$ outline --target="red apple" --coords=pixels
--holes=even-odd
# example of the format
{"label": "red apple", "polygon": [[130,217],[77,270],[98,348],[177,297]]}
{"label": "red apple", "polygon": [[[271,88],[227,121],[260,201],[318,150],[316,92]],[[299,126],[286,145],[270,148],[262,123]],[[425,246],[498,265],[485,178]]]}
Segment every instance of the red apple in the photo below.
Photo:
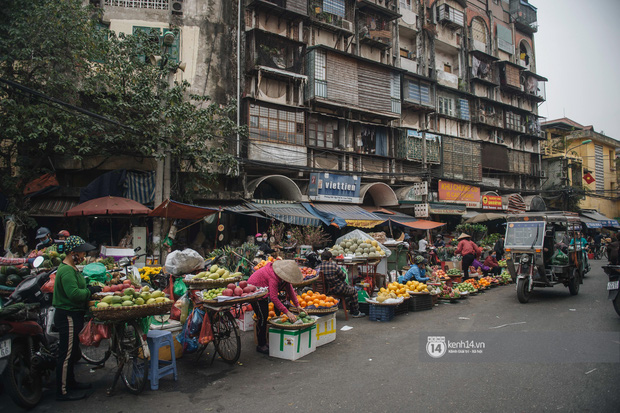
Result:
{"label": "red apple", "polygon": [[241,296],[242,293],[243,295],[243,289],[239,287],[236,287],[234,290],[234,295],[237,296]]}
{"label": "red apple", "polygon": [[233,292],[236,287],[237,287],[236,284],[233,283],[229,283],[227,286],[227,288],[233,290]]}
{"label": "red apple", "polygon": [[240,281],[239,283],[239,287],[243,289],[248,285],[247,281]]}
{"label": "red apple", "polygon": [[233,290],[226,288],[228,289],[223,290],[222,295],[225,296],[233,296]]}

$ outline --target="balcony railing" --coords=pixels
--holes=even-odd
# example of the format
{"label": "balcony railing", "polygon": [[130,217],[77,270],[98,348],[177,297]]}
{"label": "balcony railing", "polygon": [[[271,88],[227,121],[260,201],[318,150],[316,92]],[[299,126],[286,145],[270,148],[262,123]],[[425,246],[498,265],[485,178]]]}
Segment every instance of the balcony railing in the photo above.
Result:
{"label": "balcony railing", "polygon": [[417,75],[417,68],[418,66],[416,61],[406,58],[401,58],[401,68],[406,70],[412,73],[416,73]]}
{"label": "balcony railing", "polygon": [[438,70],[437,73],[437,80],[440,85],[451,87],[457,89],[458,89],[459,83],[459,79],[457,75],[440,70]]}
{"label": "balcony railing", "polygon": [[510,14],[513,19],[520,29],[530,32],[537,32],[538,25],[537,22],[537,9],[525,0],[510,0]]}

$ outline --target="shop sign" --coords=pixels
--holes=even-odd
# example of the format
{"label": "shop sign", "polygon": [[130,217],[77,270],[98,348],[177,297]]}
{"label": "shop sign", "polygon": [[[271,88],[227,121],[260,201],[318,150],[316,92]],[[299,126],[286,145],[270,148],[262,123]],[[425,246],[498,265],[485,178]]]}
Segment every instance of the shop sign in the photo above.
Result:
{"label": "shop sign", "polygon": [[500,196],[488,195],[483,195],[482,198],[482,207],[483,209],[492,210],[502,210],[502,197]]}
{"label": "shop sign", "polygon": [[438,183],[438,197],[440,201],[464,204],[468,207],[479,207],[480,203],[480,188],[469,185],[440,180]]}
{"label": "shop sign", "polygon": [[361,203],[360,196],[360,178],[356,176],[332,174],[328,173],[311,173],[308,193],[310,200],[348,203]]}

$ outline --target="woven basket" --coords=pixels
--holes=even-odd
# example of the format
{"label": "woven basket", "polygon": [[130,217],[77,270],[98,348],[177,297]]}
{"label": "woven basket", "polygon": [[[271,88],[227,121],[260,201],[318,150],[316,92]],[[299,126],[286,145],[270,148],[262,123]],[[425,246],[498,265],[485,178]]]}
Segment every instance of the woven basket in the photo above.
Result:
{"label": "woven basket", "polygon": [[[314,309],[304,308],[303,311],[310,315],[329,314],[334,313],[338,311],[338,305],[335,305],[335,306],[327,308]],[[297,313],[298,311],[296,307],[291,307],[290,310],[293,313]]]}
{"label": "woven basket", "polygon": [[188,280],[182,279],[189,289],[208,289],[213,288],[226,287],[230,283],[235,283],[241,280],[241,275],[236,277],[231,277],[224,279],[211,280],[209,279],[192,280]]}
{"label": "woven basket", "polygon": [[263,292],[247,297],[241,297],[233,299],[221,301],[215,300],[200,300],[200,303],[206,304],[213,307],[226,306],[234,304],[246,303],[256,301],[264,297],[268,294],[268,291],[263,291]]}
{"label": "woven basket", "polygon": [[98,309],[95,307],[91,307],[90,309],[93,315],[98,319],[104,321],[110,321],[136,319],[154,315],[157,315],[169,313],[173,304],[173,300],[166,303],[159,303],[135,306],[107,307],[103,309]]}
{"label": "woven basket", "polygon": [[304,287],[309,285],[317,281],[319,277],[318,274],[316,276],[309,279],[303,281],[299,283],[292,283],[291,285],[295,288]]}
{"label": "woven basket", "polygon": [[268,322],[271,327],[273,327],[286,330],[299,330],[307,328],[315,325],[316,323],[316,318],[312,323],[308,323],[296,325],[284,325],[276,323],[270,319],[269,318]]}

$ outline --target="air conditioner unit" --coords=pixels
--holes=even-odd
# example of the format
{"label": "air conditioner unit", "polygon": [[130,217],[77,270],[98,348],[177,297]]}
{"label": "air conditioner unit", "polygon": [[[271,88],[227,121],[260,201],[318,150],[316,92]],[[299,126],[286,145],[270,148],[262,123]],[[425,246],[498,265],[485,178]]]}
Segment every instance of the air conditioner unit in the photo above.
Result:
{"label": "air conditioner unit", "polygon": [[353,23],[350,21],[344,20],[343,18],[342,23],[342,28],[347,31],[352,32],[353,32]]}
{"label": "air conditioner unit", "polygon": [[183,15],[183,1],[185,0],[173,0],[171,3],[171,13],[174,15]]}

